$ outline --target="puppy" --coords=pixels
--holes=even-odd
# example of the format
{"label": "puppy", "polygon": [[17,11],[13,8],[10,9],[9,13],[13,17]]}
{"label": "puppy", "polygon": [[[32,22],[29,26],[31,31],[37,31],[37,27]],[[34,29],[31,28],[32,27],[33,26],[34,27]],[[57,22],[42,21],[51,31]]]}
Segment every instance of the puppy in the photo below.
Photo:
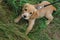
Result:
{"label": "puppy", "polygon": [[[23,12],[21,16],[19,15],[14,21],[15,23],[16,21],[16,23],[20,21],[21,18],[23,18],[27,20],[28,20],[29,24],[29,25],[26,31],[26,35],[31,31],[34,25],[36,19],[39,18],[44,17],[45,16],[48,20],[46,22],[47,25],[52,21],[54,17],[52,15],[53,11],[56,11],[56,8],[52,5],[46,6],[48,7],[44,7],[42,6],[47,5],[51,3],[47,1],[45,1],[41,2],[41,3],[36,5],[32,5],[28,3],[25,4],[23,8]],[[39,5],[40,9],[36,9],[36,7],[38,7]],[[42,9],[42,7],[43,7],[43,8]]]}

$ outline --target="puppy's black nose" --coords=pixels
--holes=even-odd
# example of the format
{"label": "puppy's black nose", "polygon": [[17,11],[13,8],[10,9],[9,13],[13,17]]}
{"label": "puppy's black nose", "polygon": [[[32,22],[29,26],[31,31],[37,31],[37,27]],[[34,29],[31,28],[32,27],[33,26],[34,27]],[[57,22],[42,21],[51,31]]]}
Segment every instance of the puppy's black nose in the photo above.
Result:
{"label": "puppy's black nose", "polygon": [[25,14],[23,17],[24,18],[26,18]]}

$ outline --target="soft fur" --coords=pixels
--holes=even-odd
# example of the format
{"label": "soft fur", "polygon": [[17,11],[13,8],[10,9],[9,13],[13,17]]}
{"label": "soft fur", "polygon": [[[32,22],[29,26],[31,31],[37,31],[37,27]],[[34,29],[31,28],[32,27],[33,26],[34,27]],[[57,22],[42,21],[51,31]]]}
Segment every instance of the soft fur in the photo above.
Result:
{"label": "soft fur", "polygon": [[[39,18],[44,17],[45,16],[48,20],[46,22],[47,25],[52,21],[54,17],[52,15],[53,11],[56,11],[56,8],[52,5],[46,6],[48,7],[44,7],[43,6],[51,3],[47,1],[44,1],[39,4],[33,5],[32,5],[28,3],[27,3],[24,5],[22,15],[17,17],[17,18],[13,21],[17,23],[18,22],[19,22],[22,17],[25,19],[29,21],[29,25],[26,31],[26,36],[32,29],[36,19]],[[34,7],[38,7],[37,6],[43,7],[44,8],[39,9],[39,10]],[[24,14],[26,17],[24,18]]]}

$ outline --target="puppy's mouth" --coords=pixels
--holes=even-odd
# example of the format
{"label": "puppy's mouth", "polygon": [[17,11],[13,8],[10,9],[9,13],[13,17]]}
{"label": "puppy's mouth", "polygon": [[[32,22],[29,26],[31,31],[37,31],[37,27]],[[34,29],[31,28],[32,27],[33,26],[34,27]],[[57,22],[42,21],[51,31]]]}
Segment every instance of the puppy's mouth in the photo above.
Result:
{"label": "puppy's mouth", "polygon": [[30,18],[30,14],[26,12],[27,13],[23,13],[22,16],[23,19],[28,20]]}
{"label": "puppy's mouth", "polygon": [[28,20],[29,18],[28,17],[24,15],[25,16],[22,16],[23,19]]}

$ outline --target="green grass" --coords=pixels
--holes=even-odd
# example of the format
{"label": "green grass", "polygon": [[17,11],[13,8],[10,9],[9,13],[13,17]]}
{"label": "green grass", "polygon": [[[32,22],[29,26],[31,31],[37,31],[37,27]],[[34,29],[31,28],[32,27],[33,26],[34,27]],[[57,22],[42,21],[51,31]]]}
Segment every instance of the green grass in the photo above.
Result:
{"label": "green grass", "polygon": [[[26,21],[22,20],[18,24],[16,24],[13,22],[14,20],[17,17],[18,14],[17,12],[13,12],[16,11],[17,9],[13,11],[14,10],[11,11],[8,9],[8,6],[0,4],[0,40],[60,40],[60,3],[55,4],[54,6],[57,8],[57,11],[53,13],[53,16],[54,16],[54,20],[52,21],[51,24],[48,25],[48,26],[45,25],[45,21],[47,20],[45,18],[37,19],[33,29],[31,31],[26,37],[25,32],[28,25],[28,24]],[[22,7],[26,3],[28,2],[28,3],[31,3],[31,4],[36,4],[36,3],[39,3],[39,1],[43,1],[43,0],[28,0],[26,1],[26,0],[22,0],[20,1],[20,7]],[[54,2],[55,0],[46,0],[48,1],[51,2],[51,3]],[[15,5],[17,8],[19,5],[18,6]],[[14,5],[14,4],[11,4],[11,5]],[[21,11],[21,9],[20,10]],[[11,1],[11,0],[10,0]],[[15,1],[15,0],[14,1]],[[57,0],[56,0],[57,1]],[[14,7],[14,6],[13,7]],[[14,8],[13,8],[14,9]],[[21,13],[21,12],[20,12]],[[24,22],[24,23],[23,23]]]}

